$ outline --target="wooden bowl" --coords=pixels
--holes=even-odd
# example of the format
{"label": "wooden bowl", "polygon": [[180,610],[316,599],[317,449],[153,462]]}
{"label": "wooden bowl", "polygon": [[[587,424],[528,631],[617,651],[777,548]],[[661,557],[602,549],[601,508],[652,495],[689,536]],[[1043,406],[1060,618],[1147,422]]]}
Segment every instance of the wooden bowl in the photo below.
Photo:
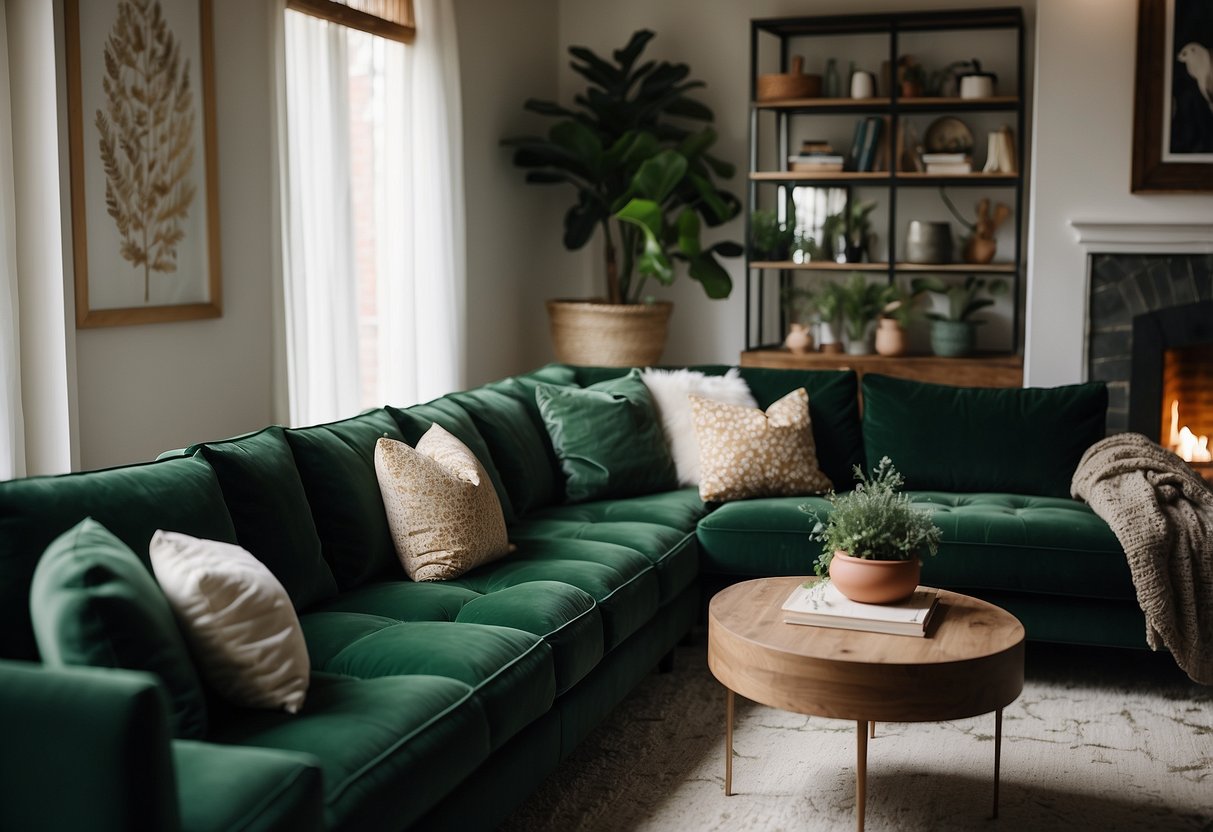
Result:
{"label": "wooden bowl", "polygon": [[803,74],[803,57],[797,56],[793,58],[791,72],[761,74],[757,77],[755,93],[757,101],[765,101],[800,98],[819,98],[822,90],[822,76],[817,74]]}

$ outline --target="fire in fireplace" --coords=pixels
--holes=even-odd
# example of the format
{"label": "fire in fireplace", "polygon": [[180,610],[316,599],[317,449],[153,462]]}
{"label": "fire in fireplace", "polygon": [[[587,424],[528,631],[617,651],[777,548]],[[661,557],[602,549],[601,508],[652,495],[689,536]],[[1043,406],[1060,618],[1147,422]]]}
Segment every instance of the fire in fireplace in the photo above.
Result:
{"label": "fire in fireplace", "polygon": [[1210,448],[1209,437],[1213,432],[1213,343],[1165,350],[1162,383],[1163,426],[1167,429],[1165,444],[1188,462],[1213,463],[1213,452]]}

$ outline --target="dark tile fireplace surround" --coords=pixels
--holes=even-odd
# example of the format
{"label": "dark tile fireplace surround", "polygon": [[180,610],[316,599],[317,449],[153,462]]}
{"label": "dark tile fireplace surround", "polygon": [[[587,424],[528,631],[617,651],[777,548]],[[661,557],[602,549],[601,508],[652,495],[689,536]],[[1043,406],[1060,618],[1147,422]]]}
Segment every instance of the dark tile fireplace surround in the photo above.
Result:
{"label": "dark tile fireplace surround", "polygon": [[[1091,255],[1088,307],[1087,366],[1089,379],[1107,381],[1109,391],[1108,433],[1136,430],[1158,440],[1162,420],[1163,356],[1167,350],[1213,344],[1213,254],[1183,254],[1169,255],[1103,253]],[[1213,367],[1194,368],[1200,379],[1213,379]],[[1211,391],[1202,390],[1203,399],[1213,398]]]}

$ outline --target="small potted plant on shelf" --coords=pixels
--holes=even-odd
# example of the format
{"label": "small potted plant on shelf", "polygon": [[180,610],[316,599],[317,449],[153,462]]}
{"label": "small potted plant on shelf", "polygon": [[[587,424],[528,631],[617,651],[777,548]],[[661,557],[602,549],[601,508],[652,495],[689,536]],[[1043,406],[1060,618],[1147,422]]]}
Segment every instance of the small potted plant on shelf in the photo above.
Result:
{"label": "small potted plant on shelf", "polygon": [[943,532],[933,521],[930,512],[915,508],[901,489],[905,482],[887,456],[877,463],[869,478],[858,465],[854,469],[857,484],[853,491],[841,495],[831,492],[826,496],[832,508],[824,520],[812,506],[801,506],[801,510],[812,515],[817,521],[809,537],[823,544],[821,553],[813,563],[818,577],[827,575],[842,594],[859,603],[893,603],[910,596],[919,584],[922,553],[936,554]]}
{"label": "small potted plant on shelf", "polygon": [[816,294],[814,302],[820,321],[818,342],[823,353],[841,353],[843,349],[841,338],[842,325],[841,327],[843,295],[843,289],[841,285],[832,281],[825,281]]}
{"label": "small potted plant on shelf", "polygon": [[976,219],[971,221],[961,214],[944,189],[940,187],[940,197],[955,219],[969,231],[962,244],[962,255],[965,262],[975,264],[986,264],[992,261],[996,253],[997,246],[996,231],[1011,215],[1011,208],[1004,203],[999,202],[991,215],[989,198],[984,197],[978,201],[976,208]]}
{"label": "small potted plant on shelf", "polygon": [[852,272],[846,282],[839,285],[841,312],[845,324],[847,353],[853,355],[866,355],[872,352],[872,325],[887,302],[889,287],[884,284],[871,283],[861,272]]}
{"label": "small potted plant on shelf", "polygon": [[920,293],[895,284],[887,288],[886,302],[880,313],[875,338],[875,348],[877,353],[883,356],[893,357],[902,355],[907,351],[906,336],[906,329],[916,315],[917,310],[915,305]]}
{"label": "small potted plant on shelf", "polygon": [[753,212],[750,223],[750,250],[752,259],[760,261],[783,261],[789,259],[795,232],[793,223],[780,223],[775,211],[766,209]]}
{"label": "small potted plant on shelf", "polygon": [[816,295],[811,288],[803,286],[793,286],[788,288],[784,296],[789,313],[789,330],[783,344],[791,353],[804,354],[812,351],[814,342],[810,324],[816,308]]}
{"label": "small potted plant on shelf", "polygon": [[935,275],[913,279],[912,287],[915,292],[930,292],[944,297],[947,302],[947,313],[928,312],[928,316],[932,321],[930,335],[932,349],[935,354],[942,357],[962,357],[972,352],[975,341],[976,326],[984,321],[971,319],[973,313],[994,304],[994,297],[1007,291],[1007,282],[1000,279],[989,280],[968,274],[962,284],[950,284]]}
{"label": "small potted plant on shelf", "polygon": [[917,98],[923,96],[927,77],[926,71],[921,64],[908,56],[903,59],[900,71],[900,98]]}

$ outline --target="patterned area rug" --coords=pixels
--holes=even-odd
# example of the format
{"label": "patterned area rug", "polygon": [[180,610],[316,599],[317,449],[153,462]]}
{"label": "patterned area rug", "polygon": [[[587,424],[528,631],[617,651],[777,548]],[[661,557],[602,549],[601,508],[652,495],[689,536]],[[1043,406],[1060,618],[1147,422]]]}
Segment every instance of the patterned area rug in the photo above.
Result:
{"label": "patterned area rug", "polygon": [[[1213,830],[1213,689],[1192,684],[1165,655],[1029,644],[1025,692],[1005,711],[999,820],[991,820],[994,715],[947,723],[879,724],[868,751],[867,830],[893,830]],[[678,647],[674,673],[650,675],[502,827],[509,832],[556,830],[854,830],[855,723],[789,714],[738,698],[732,797],[723,796],[723,746],[724,692],[706,667],[705,633],[698,632],[687,646]]]}

